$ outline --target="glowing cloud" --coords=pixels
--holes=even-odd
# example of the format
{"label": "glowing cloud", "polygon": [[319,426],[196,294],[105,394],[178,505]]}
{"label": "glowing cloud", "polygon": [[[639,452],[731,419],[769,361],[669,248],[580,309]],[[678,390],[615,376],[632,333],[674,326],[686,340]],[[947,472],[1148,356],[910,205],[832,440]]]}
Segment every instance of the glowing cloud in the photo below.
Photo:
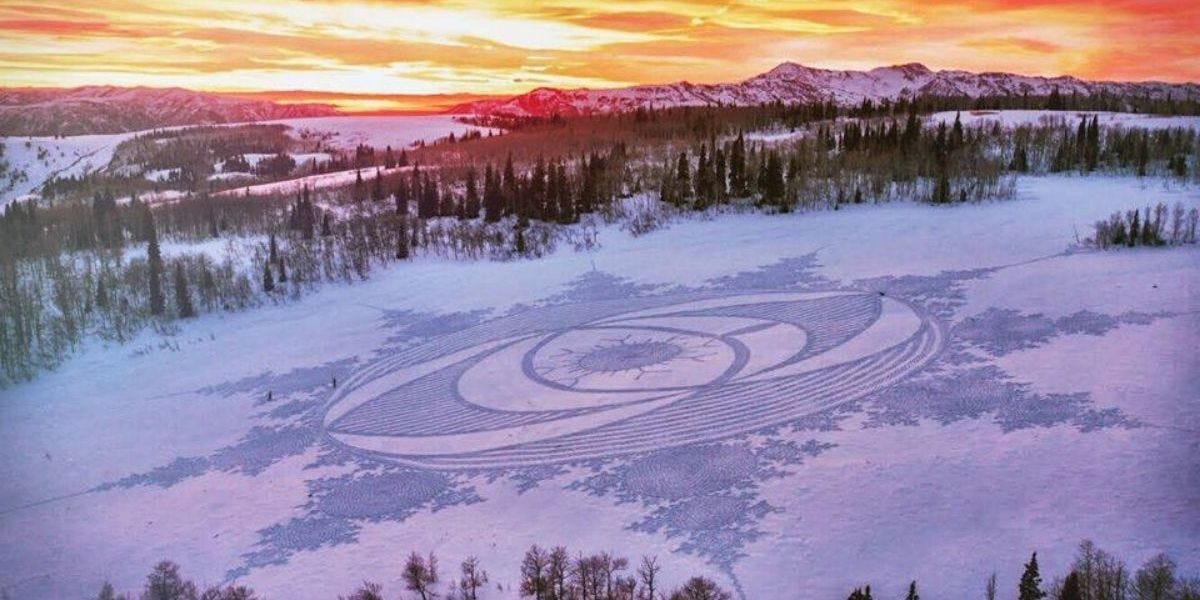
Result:
{"label": "glowing cloud", "polygon": [[174,85],[217,91],[301,90],[344,95],[346,107],[374,107],[394,95],[513,94],[538,86],[603,87],[682,80],[729,81],[745,78],[785,60],[832,68],[865,67],[919,61],[931,67],[1120,79],[1200,80],[1200,4],[1190,0],[939,0],[783,1],[571,0],[478,2],[467,0],[210,0],[201,4],[187,0],[97,0],[88,3],[16,1],[0,5],[0,81],[9,86],[66,86],[87,84]]}

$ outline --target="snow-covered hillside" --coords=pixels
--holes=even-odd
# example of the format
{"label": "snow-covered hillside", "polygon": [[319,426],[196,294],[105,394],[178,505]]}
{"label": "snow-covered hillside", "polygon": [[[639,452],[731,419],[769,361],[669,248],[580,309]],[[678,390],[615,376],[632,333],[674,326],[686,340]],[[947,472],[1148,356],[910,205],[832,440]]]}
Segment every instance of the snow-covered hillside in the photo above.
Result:
{"label": "snow-covered hillside", "polygon": [[[981,597],[988,574],[996,572],[1002,598],[1014,598],[1022,562],[1036,549],[1046,579],[1063,573],[1084,537],[1136,564],[1167,551],[1185,574],[1200,571],[1196,434],[1199,429],[1200,247],[1081,250],[1076,237],[1112,212],[1160,201],[1200,207],[1200,193],[1147,180],[1070,176],[1020,179],[1017,200],[950,207],[900,203],[791,215],[735,214],[685,220],[636,239],[613,227],[601,230],[599,250],[502,263],[418,260],[376,272],[368,282],[329,286],[296,302],[188,320],[167,337],[147,331],[129,345],[90,344],[55,371],[0,393],[0,540],[0,588],[21,599],[89,597],[106,578],[122,589],[136,589],[155,560],[178,559],[187,576],[207,584],[236,579],[269,598],[335,598],[367,579],[382,582],[387,598],[401,594],[400,561],[411,550],[437,552],[447,572],[468,554],[478,555],[493,579],[481,598],[515,600],[518,563],[529,544],[566,544],[573,550],[658,554],[670,586],[689,574],[707,573],[751,599],[838,598],[869,581],[877,597],[901,597],[913,578],[927,600]],[[653,450],[621,451],[646,417],[612,412],[645,404],[612,400],[612,386],[632,394],[639,381],[669,382],[684,404],[666,404]],[[515,466],[539,461],[533,445],[548,431],[580,437],[550,449],[587,457],[572,465]],[[435,413],[459,393],[512,404],[480,413]],[[766,407],[791,416],[730,434],[737,421]],[[508,449],[478,432],[500,431],[499,417],[523,419]],[[764,383],[761,371],[801,346],[809,352]],[[465,471],[428,463],[486,460],[492,464]],[[372,454],[352,428],[389,445]],[[578,346],[588,353],[576,365],[555,363]],[[834,387],[846,392],[840,402],[820,405]],[[460,384],[454,394],[434,394],[444,384]],[[422,437],[437,435],[441,444],[422,448]]]}
{"label": "snow-covered hillside", "polygon": [[66,89],[48,88],[0,88],[0,135],[18,136],[35,135],[78,135],[129,132],[169,126],[213,124],[258,121],[296,117],[324,116],[338,114],[331,106],[314,104],[284,104],[174,88],[163,88],[100,86],[86,86]]}
{"label": "snow-covered hillside", "polygon": [[541,88],[509,99],[477,101],[453,108],[452,113],[513,117],[589,114],[628,111],[638,108],[685,106],[734,105],[748,106],[771,102],[795,103],[821,101],[833,101],[843,105],[921,95],[965,96],[972,97],[998,96],[1047,95],[1056,89],[1065,96],[1076,94],[1086,96],[1098,93],[1166,98],[1167,94],[1177,98],[1200,97],[1200,84],[1095,82],[1069,77],[1036,77],[1002,73],[975,73],[953,70],[935,72],[918,63],[877,68],[867,71],[817,69],[786,62],[769,71],[737,83],[717,84],[694,84],[685,82],[663,85],[648,85],[606,90]]}
{"label": "snow-covered hillside", "polygon": [[[0,141],[4,146],[3,158],[8,164],[7,175],[0,179],[0,207],[13,200],[37,191],[51,177],[76,176],[107,168],[119,143],[142,132],[120,134],[55,137],[0,137]],[[289,126],[292,138],[320,138],[326,149],[352,152],[357,144],[368,144],[380,149],[389,145],[397,151],[423,141],[428,143],[452,135],[461,136],[478,128],[458,122],[449,116],[350,116],[340,117],[285,119],[271,122]],[[298,164],[311,159],[326,159],[329,153],[297,154],[294,158]],[[247,163],[255,164],[264,155],[247,155]],[[163,173],[151,173],[150,176],[164,177]]]}
{"label": "snow-covered hillside", "polygon": [[38,190],[46,180],[56,177],[78,176],[105,168],[109,163],[118,144],[135,134],[87,135],[64,137],[0,137],[0,144],[4,145],[3,159],[9,164],[6,177],[0,181],[0,207],[15,199]]}

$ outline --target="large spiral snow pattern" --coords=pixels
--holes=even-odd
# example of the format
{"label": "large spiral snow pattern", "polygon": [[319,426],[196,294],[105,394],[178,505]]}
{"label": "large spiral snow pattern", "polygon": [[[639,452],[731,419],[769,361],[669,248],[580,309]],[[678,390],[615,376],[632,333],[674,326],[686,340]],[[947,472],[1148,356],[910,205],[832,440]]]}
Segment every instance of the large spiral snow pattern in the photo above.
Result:
{"label": "large spiral snow pattern", "polygon": [[404,464],[441,469],[492,469],[590,460],[724,438],[791,421],[861,398],[923,368],[939,349],[942,338],[937,325],[903,301],[860,291],[831,291],[680,295],[600,301],[530,309],[417,345],[374,362],[347,381],[329,405],[323,420],[326,433],[333,439],[357,451]]}

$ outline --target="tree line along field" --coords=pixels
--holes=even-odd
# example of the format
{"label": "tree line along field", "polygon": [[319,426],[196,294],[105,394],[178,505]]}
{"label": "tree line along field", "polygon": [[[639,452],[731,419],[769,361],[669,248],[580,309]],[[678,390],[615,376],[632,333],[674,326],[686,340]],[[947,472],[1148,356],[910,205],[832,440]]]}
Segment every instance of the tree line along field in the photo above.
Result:
{"label": "tree line along field", "polygon": [[[1200,145],[1195,127],[1135,128],[1101,126],[1096,117],[1066,113],[1060,122],[1015,125],[932,122],[925,116],[937,110],[1045,106],[1077,109],[1127,108],[1145,100],[1052,98],[980,101],[935,98],[844,108],[829,103],[789,106],[681,108],[575,118],[478,123],[484,127],[505,127],[505,135],[472,134],[406,149],[363,146],[297,165],[291,156],[331,151],[321,136],[295,139],[277,125],[195,128],[137,136],[118,145],[110,172],[50,182],[41,201],[11,202],[0,218],[0,385],[21,381],[53,366],[91,335],[120,342],[148,325],[170,329],[171,320],[209,311],[236,310],[287,300],[325,282],[362,280],[379,266],[420,256],[501,260],[534,258],[564,247],[583,251],[598,244],[598,226],[614,223],[638,236],[691,212],[836,210],[843,205],[906,201],[950,204],[1010,198],[1017,175],[1054,173],[1101,174],[1191,182],[1200,179]],[[1100,247],[1195,243],[1196,209],[1132,207],[1124,217],[1098,224],[1094,240]],[[353,169],[354,176],[338,187],[243,197],[232,181],[208,180],[217,165],[267,181],[326,170]],[[140,173],[147,169],[175,172],[162,184],[181,185],[187,195],[177,202],[142,202],[138,195],[156,186]],[[1194,103],[1160,101],[1146,107],[1162,113],[1195,113]],[[780,133],[772,138],[754,139],[761,130]],[[263,155],[252,168],[244,156]]]}
{"label": "tree line along field", "polygon": [[[496,594],[538,600],[732,600],[735,595],[705,576],[693,576],[676,588],[666,588],[662,580],[663,566],[656,557],[644,556],[634,565],[628,558],[604,552],[589,555],[571,554],[565,546],[543,548],[533,544],[521,559],[518,583],[508,591],[497,583]],[[1035,551],[1024,566],[1015,596],[1019,600],[1192,600],[1200,599],[1200,578],[1178,574],[1174,560],[1163,554],[1154,555],[1134,572],[1119,558],[1085,540],[1081,542],[1068,574],[1044,581]],[[492,594],[489,575],[477,557],[469,556],[458,565],[457,577],[444,572],[435,553],[422,554],[414,551],[397,567],[404,592],[400,594],[372,581],[367,581],[340,600],[382,600],[389,598],[475,600]],[[179,565],[163,560],[148,574],[141,595],[118,594],[110,583],[104,583],[95,600],[266,600],[246,586],[231,585],[202,588],[182,576]],[[995,573],[979,586],[985,600],[1014,596],[1010,590],[998,591]],[[873,600],[870,584],[849,591],[848,600]],[[904,600],[921,600],[917,581],[910,582]]]}

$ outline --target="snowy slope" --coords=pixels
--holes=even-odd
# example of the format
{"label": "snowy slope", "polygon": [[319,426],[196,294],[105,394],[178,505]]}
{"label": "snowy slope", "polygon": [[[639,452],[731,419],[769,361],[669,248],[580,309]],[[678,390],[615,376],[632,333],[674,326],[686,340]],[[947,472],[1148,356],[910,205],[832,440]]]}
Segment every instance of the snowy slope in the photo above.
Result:
{"label": "snowy slope", "polygon": [[4,145],[4,158],[9,164],[10,179],[0,181],[0,207],[12,200],[35,191],[46,181],[54,177],[78,176],[88,172],[101,170],[108,165],[118,144],[136,134],[86,135],[59,138],[55,137],[0,137],[0,144]]}
{"label": "snowy slope", "polygon": [[[95,343],[40,380],[0,392],[0,481],[0,539],[38,541],[0,544],[0,586],[20,599],[87,597],[107,578],[121,589],[136,589],[155,560],[173,556],[189,576],[210,584],[235,577],[268,598],[334,598],[368,578],[382,583],[389,598],[400,592],[398,560],[409,550],[437,551],[448,579],[458,559],[476,553],[493,578],[484,599],[512,598],[520,554],[532,543],[569,545],[572,550],[658,554],[670,584],[689,573],[709,573],[753,599],[836,598],[869,581],[879,597],[900,597],[912,578],[928,600],[979,597],[988,573],[997,572],[1002,599],[1014,597],[1021,562],[1037,549],[1045,579],[1063,573],[1079,540],[1087,536],[1136,565],[1157,551],[1169,552],[1185,574],[1200,571],[1195,448],[1200,412],[1195,400],[1200,302],[1200,248],[1065,252],[1091,223],[1115,211],[1156,201],[1200,206],[1198,192],[1130,179],[1050,177],[1023,179],[1014,201],[950,207],[896,204],[781,216],[743,214],[688,220],[638,239],[607,227],[594,253],[561,252],[537,261],[461,263],[422,259],[374,273],[366,283],[330,286],[301,300],[244,313],[202,316],[166,339],[149,332],[125,347]],[[947,341],[933,368],[861,400],[799,422],[699,446],[570,467],[454,473],[406,469],[335,449],[317,428],[335,374],[344,388],[411,345],[421,348],[476,322],[544,301],[579,306],[602,298],[631,303],[678,287],[733,294],[756,288],[861,290],[911,303],[937,322]]]}
{"label": "snowy slope", "polygon": [[686,82],[605,90],[541,88],[510,99],[480,101],[461,105],[448,111],[452,113],[517,117],[586,114],[628,111],[641,107],[728,105],[754,105],[771,102],[797,103],[830,100],[845,105],[926,94],[971,97],[994,96],[1048,95],[1056,88],[1062,95],[1106,93],[1118,95],[1145,95],[1158,98],[1171,94],[1178,98],[1200,96],[1200,84],[1188,84],[1100,82],[1083,81],[1073,77],[1036,77],[1002,73],[971,73],[963,71],[932,71],[920,63],[882,67],[866,71],[816,69],[787,61],[769,71],[737,83],[719,84],[694,84]]}
{"label": "snowy slope", "polygon": [[[36,192],[47,179],[101,170],[107,167],[118,144],[142,132],[106,135],[92,135],[57,137],[0,137],[5,147],[4,160],[8,162],[10,172],[25,174],[0,180],[0,207],[22,196]],[[380,149],[390,145],[396,152],[422,141],[430,143],[452,134],[459,136],[478,128],[458,122],[447,116],[350,116],[340,117],[285,119],[274,121],[291,127],[290,135],[297,138],[308,136],[322,139],[326,148],[352,152],[357,144],[368,144]],[[328,152],[294,155],[298,164],[311,159],[326,159]],[[263,155],[247,155],[247,161],[254,165]]]}
{"label": "snowy slope", "polygon": [[170,126],[259,121],[295,117],[337,115],[332,106],[313,104],[288,105],[174,88],[163,88],[100,86],[85,86],[76,88],[0,88],[0,135],[72,135],[127,132]]}

